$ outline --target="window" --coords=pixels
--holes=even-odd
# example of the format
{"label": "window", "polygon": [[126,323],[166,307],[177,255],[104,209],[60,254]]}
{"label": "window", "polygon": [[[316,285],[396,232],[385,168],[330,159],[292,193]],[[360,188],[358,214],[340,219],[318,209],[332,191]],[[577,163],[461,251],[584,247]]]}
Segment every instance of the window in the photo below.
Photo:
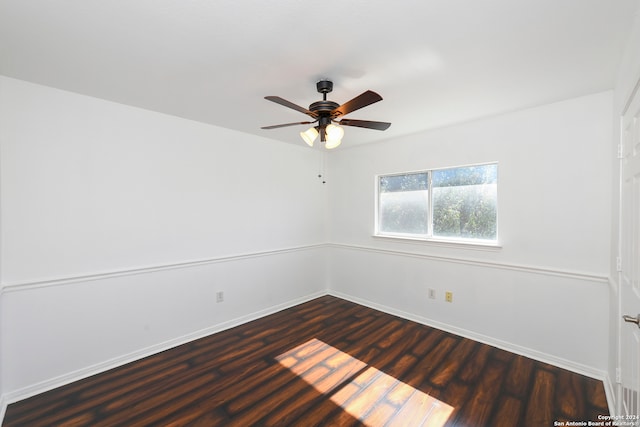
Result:
{"label": "window", "polygon": [[467,241],[481,243],[497,243],[497,164],[488,164],[388,175],[377,176],[377,224],[376,235],[420,239],[456,241]]}

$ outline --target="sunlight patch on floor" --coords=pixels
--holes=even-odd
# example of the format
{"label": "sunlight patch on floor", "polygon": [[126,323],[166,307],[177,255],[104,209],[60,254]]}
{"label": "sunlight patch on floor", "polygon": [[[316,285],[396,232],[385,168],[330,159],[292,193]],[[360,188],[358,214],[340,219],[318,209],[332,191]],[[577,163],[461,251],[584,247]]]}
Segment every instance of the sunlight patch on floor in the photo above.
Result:
{"label": "sunlight patch on floor", "polygon": [[299,376],[323,394],[331,394],[331,400],[351,415],[369,426],[387,425],[392,426],[416,426],[443,427],[453,410],[453,407],[375,368],[315,338],[282,354],[276,358],[280,364]]}

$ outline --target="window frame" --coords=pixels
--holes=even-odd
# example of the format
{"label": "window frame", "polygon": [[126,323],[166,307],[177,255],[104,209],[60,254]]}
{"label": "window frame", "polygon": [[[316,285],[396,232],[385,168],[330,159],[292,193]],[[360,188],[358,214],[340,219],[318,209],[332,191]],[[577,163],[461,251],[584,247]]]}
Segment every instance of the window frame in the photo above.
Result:
{"label": "window frame", "polygon": [[[396,239],[404,241],[444,244],[485,247],[490,248],[500,248],[499,235],[498,181],[499,171],[499,164],[497,161],[435,168],[400,172],[379,174],[375,175],[375,195],[374,238]],[[473,167],[484,166],[495,165],[497,169],[496,184],[496,235],[495,239],[474,239],[466,238],[433,236],[433,216],[434,212],[433,195],[433,172],[435,171]],[[389,233],[380,231],[380,186],[381,178],[386,177],[401,176],[413,174],[423,174],[427,174],[428,207],[427,218],[427,235],[422,235],[407,233]]]}

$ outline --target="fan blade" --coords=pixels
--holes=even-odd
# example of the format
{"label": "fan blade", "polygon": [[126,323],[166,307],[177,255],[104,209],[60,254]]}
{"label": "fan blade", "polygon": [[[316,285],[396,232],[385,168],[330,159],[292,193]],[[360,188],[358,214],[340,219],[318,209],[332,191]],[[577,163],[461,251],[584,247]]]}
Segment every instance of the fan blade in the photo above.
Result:
{"label": "fan blade", "polygon": [[332,117],[337,117],[341,115],[345,115],[349,113],[382,100],[383,99],[380,95],[375,92],[369,90],[338,107],[331,112]]}
{"label": "fan blade", "polygon": [[392,123],[384,122],[372,121],[349,119],[342,119],[339,123],[340,125],[349,126],[359,127],[378,130],[382,131],[388,129]]}
{"label": "fan blade", "polygon": [[316,122],[312,122],[307,121],[303,122],[298,122],[283,124],[267,126],[261,127],[261,129],[274,129],[278,128],[291,126],[298,125],[303,125],[315,123]]}
{"label": "fan blade", "polygon": [[295,104],[280,97],[276,96],[266,96],[265,99],[269,100],[276,103],[295,110],[301,112],[310,116],[314,118],[317,117],[317,114],[305,108]]}

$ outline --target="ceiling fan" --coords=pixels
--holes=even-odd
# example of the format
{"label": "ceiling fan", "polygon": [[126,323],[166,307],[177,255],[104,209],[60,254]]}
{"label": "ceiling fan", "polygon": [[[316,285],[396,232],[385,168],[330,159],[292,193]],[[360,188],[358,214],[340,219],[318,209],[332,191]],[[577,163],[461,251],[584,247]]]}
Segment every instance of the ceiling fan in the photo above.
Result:
{"label": "ceiling fan", "polygon": [[375,92],[368,90],[345,103],[341,105],[327,99],[327,94],[333,90],[333,83],[327,79],[316,82],[317,91],[323,94],[323,100],[312,103],[307,109],[277,96],[266,96],[265,99],[306,114],[315,120],[282,124],[262,127],[261,129],[272,129],[296,125],[316,124],[300,134],[303,140],[311,147],[319,134],[321,142],[325,143],[325,148],[332,149],[340,145],[344,130],[338,125],[358,127],[379,130],[386,130],[392,124],[387,122],[346,119],[336,120],[340,117],[384,99]]}

